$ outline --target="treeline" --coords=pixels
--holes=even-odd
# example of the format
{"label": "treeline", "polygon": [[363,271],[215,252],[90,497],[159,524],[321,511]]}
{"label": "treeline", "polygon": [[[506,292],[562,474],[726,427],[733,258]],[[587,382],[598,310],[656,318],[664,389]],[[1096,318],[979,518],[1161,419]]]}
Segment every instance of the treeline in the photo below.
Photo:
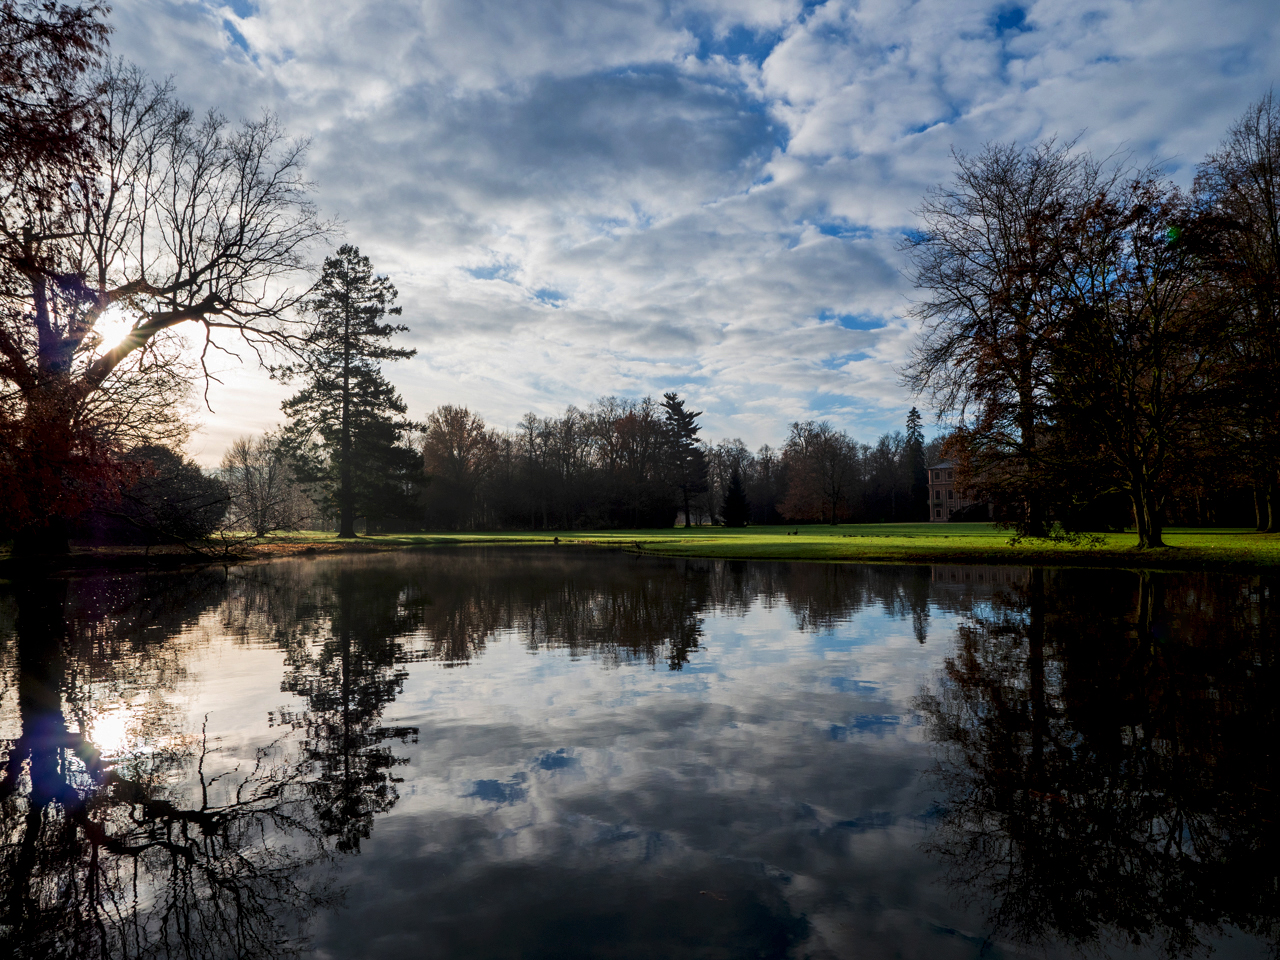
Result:
{"label": "treeline", "polygon": [[1258,530],[1280,530],[1280,391],[1280,105],[1270,93],[1247,109],[1216,151],[1199,164],[1192,189],[1184,191],[1152,168],[1136,168],[1095,157],[1072,144],[990,145],[975,155],[957,154],[954,181],[930,193],[921,209],[922,228],[906,242],[920,293],[915,312],[925,331],[906,376],[914,387],[930,394],[938,411],[956,415],[962,425],[946,451],[959,462],[960,477],[1027,535],[1135,523],[1141,547],[1162,545],[1161,530],[1171,517],[1194,522],[1240,518],[1240,493]]}
{"label": "treeline", "polygon": [[793,422],[787,442],[778,450],[766,444],[753,453],[740,438],[701,443],[696,437],[699,428],[680,425],[688,413],[679,397],[669,392],[661,402],[603,397],[584,410],[571,406],[559,418],[527,414],[514,432],[489,430],[481,417],[462,408],[442,406],[428,417],[422,443],[425,476],[424,519],[429,526],[447,529],[515,528],[556,529],[669,526],[675,523],[732,525],[807,522],[863,522],[924,520],[927,512],[924,466],[939,444],[926,445],[914,410],[907,431],[882,436],[875,444],[862,444],[828,422]]}
{"label": "treeline", "polygon": [[[861,443],[826,421],[795,422],[780,449],[765,445],[752,452],[740,438],[703,442],[698,417],[676,393],[667,393],[662,400],[603,397],[583,409],[572,405],[561,416],[526,415],[514,431],[491,429],[482,416],[461,406],[442,405],[401,442],[401,463],[413,457],[414,468],[400,471],[397,483],[355,484],[354,511],[365,531],[645,528],[709,524],[731,525],[825,522],[907,522],[927,519],[926,465],[939,454],[942,440],[925,441],[919,412],[912,409],[905,430],[883,435],[873,444]],[[306,526],[331,529],[339,523],[334,486],[299,468],[286,433],[237,440],[225,458],[220,476],[231,492],[230,524],[257,533]]]}

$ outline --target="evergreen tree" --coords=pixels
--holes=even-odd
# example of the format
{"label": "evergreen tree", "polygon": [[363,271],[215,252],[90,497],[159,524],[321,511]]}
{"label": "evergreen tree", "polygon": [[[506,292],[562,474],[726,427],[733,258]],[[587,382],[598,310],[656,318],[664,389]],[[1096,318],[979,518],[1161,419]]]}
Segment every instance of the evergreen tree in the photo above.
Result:
{"label": "evergreen tree", "polygon": [[401,308],[393,305],[398,293],[388,278],[374,274],[370,260],[351,245],[344,245],[327,260],[307,307],[316,320],[305,359],[273,371],[284,381],[301,378],[305,386],[282,405],[291,422],[285,433],[302,461],[304,474],[326,485],[339,515],[339,537],[354,537],[357,512],[379,519],[387,512],[388,477],[404,474],[408,450],[400,441],[403,434],[415,426],[401,418],[407,406],[381,372],[380,361],[410,358],[417,351],[389,346],[388,339],[409,328],[381,322],[387,314],[400,316]]}
{"label": "evergreen tree", "polygon": [[905,453],[906,464],[910,479],[911,501],[911,519],[916,521],[928,519],[928,482],[927,465],[924,448],[924,436],[922,428],[922,417],[918,409],[913,406],[908,414]]}
{"label": "evergreen tree", "polygon": [[723,524],[728,527],[744,527],[748,524],[750,517],[750,506],[747,500],[740,472],[735,469],[732,473],[722,507]]}
{"label": "evergreen tree", "polygon": [[707,489],[707,466],[705,454],[697,442],[697,435],[700,429],[696,422],[703,412],[686,410],[684,402],[675,392],[664,393],[663,408],[673,482],[680,493],[684,507],[685,527],[691,527],[691,502],[693,498]]}

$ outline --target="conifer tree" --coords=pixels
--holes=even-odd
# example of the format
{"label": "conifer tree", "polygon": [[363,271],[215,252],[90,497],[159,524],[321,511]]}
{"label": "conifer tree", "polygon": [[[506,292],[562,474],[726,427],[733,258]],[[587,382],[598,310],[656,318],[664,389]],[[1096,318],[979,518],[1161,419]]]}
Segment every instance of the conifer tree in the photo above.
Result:
{"label": "conifer tree", "polygon": [[907,469],[909,474],[911,495],[911,520],[928,520],[928,478],[924,447],[924,436],[922,428],[922,417],[917,408],[913,406],[908,414],[905,452]]}
{"label": "conifer tree", "polygon": [[747,499],[741,475],[738,469],[733,469],[722,507],[723,524],[728,527],[747,527],[750,517],[750,506]]}
{"label": "conifer tree", "polygon": [[417,351],[392,346],[387,341],[396,333],[407,332],[408,327],[381,322],[387,314],[399,316],[402,308],[393,305],[398,293],[388,278],[376,275],[369,259],[348,243],[325,261],[321,277],[306,307],[316,320],[306,357],[299,362],[276,368],[275,374],[286,381],[299,378],[305,385],[282,406],[291,423],[285,432],[313,478],[325,482],[339,513],[339,537],[354,537],[357,512],[375,506],[391,475],[404,471],[405,460],[417,458],[398,440],[415,425],[402,419],[407,406],[379,369],[382,361],[411,358]]}
{"label": "conifer tree", "polygon": [[696,441],[700,429],[696,421],[703,412],[687,410],[684,401],[674,392],[664,393],[663,409],[673,481],[682,498],[686,528],[691,527],[691,500],[708,489],[706,455]]}

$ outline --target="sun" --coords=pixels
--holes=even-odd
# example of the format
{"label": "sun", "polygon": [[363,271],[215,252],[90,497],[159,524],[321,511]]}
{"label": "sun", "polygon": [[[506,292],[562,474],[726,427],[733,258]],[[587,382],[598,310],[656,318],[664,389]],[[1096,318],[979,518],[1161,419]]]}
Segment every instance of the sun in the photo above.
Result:
{"label": "sun", "polygon": [[102,339],[96,351],[100,354],[105,353],[115,347],[126,337],[133,327],[136,317],[119,305],[113,305],[103,312],[94,325],[94,331]]}

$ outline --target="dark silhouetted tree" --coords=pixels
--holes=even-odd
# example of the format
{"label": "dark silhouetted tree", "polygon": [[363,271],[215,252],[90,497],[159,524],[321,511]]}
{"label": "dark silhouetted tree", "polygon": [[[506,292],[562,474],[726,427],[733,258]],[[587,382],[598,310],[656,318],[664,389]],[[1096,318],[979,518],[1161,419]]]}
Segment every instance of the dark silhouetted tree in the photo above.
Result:
{"label": "dark silhouetted tree", "polygon": [[431,526],[452,529],[464,529],[484,525],[479,501],[482,485],[496,466],[500,447],[498,437],[486,427],[484,419],[463,407],[442,405],[427,416],[422,441],[423,465],[428,483],[426,494],[428,518]]}
{"label": "dark silhouetted tree", "polygon": [[976,467],[1000,478],[1006,496],[1021,503],[1020,529],[1036,537],[1048,531],[1038,448],[1046,420],[1054,341],[1067,307],[1063,294],[1069,267],[1073,217],[1092,197],[1091,185],[1102,178],[1095,166],[1067,145],[1049,141],[1029,148],[1011,144],[989,144],[974,156],[956,152],[954,182],[930,191],[919,212],[923,224],[905,247],[915,266],[914,281],[923,296],[913,310],[926,329],[904,377],[917,392],[928,390],[938,411],[958,413],[973,426],[967,433]]}
{"label": "dark silhouetted tree", "polygon": [[1280,103],[1271,91],[1244,111],[1218,149],[1201,164],[1196,177],[1196,193],[1204,208],[1224,220],[1217,269],[1237,299],[1224,345],[1230,347],[1234,395],[1222,411],[1231,458],[1242,464],[1254,489],[1257,529],[1267,532],[1280,532],[1280,392],[1275,388],[1280,379],[1280,199]]}
{"label": "dark silhouetted tree", "polygon": [[[85,7],[79,14],[61,4],[4,4],[0,30],[12,33],[14,11],[45,24],[19,41],[18,73],[6,46],[0,76],[6,137],[49,114],[49,144],[0,153],[0,343],[0,525],[12,529],[20,553],[54,552],[66,548],[65,521],[115,497],[127,477],[114,470],[121,445],[99,428],[100,418],[113,419],[100,405],[121,377],[142,375],[131,396],[145,390],[151,358],[176,328],[199,328],[208,344],[286,345],[290,311],[300,297],[286,282],[304,263],[306,246],[326,229],[306,199],[302,145],[289,140],[271,117],[233,127],[215,113],[200,118],[174,99],[170,87],[151,83],[139,71],[113,64],[78,88],[75,81],[101,52],[100,6]],[[104,319],[126,321],[130,332],[114,345],[103,338]],[[169,383],[161,367],[159,391]]]}
{"label": "dark silhouetted tree", "polygon": [[672,480],[679,493],[684,509],[685,528],[692,527],[691,509],[693,498],[707,488],[707,467],[705,454],[698,445],[697,436],[700,429],[696,422],[703,412],[687,410],[684,402],[675,392],[664,393],[663,407]]}
{"label": "dark silhouetted tree", "polygon": [[787,466],[787,495],[781,507],[781,512],[789,518],[799,520],[825,520],[834,526],[849,510],[849,498],[859,477],[858,468],[859,451],[857,443],[843,431],[837,430],[829,421],[793,423],[783,456]]}
{"label": "dark silhouetted tree", "polygon": [[910,484],[910,497],[911,509],[908,519],[915,521],[928,520],[928,479],[922,425],[922,417],[917,408],[913,406],[908,414],[905,453],[906,461],[905,465]]}
{"label": "dark silhouetted tree", "polygon": [[721,511],[724,524],[729,527],[745,527],[750,519],[750,506],[747,500],[741,475],[738,470],[734,470],[731,475]]}
{"label": "dark silhouetted tree", "polygon": [[274,368],[275,375],[284,380],[302,379],[304,387],[282,405],[291,422],[285,434],[301,456],[307,478],[325,481],[338,511],[340,537],[355,537],[355,516],[375,506],[382,479],[408,462],[400,439],[415,425],[400,418],[407,406],[381,372],[381,361],[411,358],[417,351],[389,346],[388,340],[408,327],[381,322],[387,314],[400,315],[395,287],[386,277],[375,275],[371,262],[354,246],[344,245],[324,263],[323,272],[306,305],[315,322],[304,359]]}
{"label": "dark silhouetted tree", "polygon": [[1069,476],[1081,472],[1106,489],[1122,491],[1132,503],[1140,548],[1162,546],[1163,506],[1198,449],[1214,428],[1230,368],[1223,355],[1225,325],[1211,268],[1216,227],[1198,215],[1176,186],[1147,175],[1099,194],[1078,225],[1069,318],[1055,352],[1051,393],[1059,442],[1053,458]]}

